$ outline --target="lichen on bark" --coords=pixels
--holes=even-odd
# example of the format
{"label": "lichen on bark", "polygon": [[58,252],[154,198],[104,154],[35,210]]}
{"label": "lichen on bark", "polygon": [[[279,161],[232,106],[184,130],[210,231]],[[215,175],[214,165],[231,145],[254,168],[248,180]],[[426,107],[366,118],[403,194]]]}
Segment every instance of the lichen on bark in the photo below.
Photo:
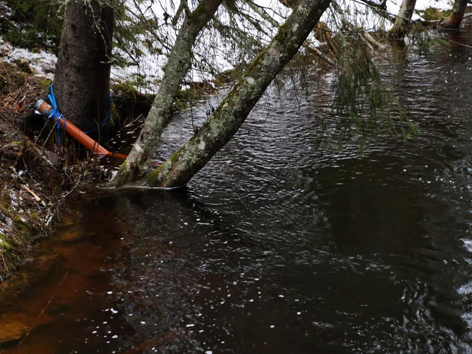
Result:
{"label": "lichen on bark", "polygon": [[392,40],[403,40],[407,34],[409,30],[411,20],[414,10],[416,4],[416,0],[403,0],[399,11],[392,28],[390,31],[389,38]]}
{"label": "lichen on bark", "polygon": [[178,93],[181,83],[191,66],[192,54],[192,48],[197,37],[203,28],[213,16],[222,2],[222,0],[203,0],[191,14],[185,18],[184,22],[179,32],[175,43],[169,56],[168,61],[164,68],[164,75],[160,87],[138,139],[112,184],[118,186],[135,180],[145,175],[149,168],[149,163],[153,153],[159,142],[161,134],[168,123],[169,117],[169,113],[172,107],[175,97]]}
{"label": "lichen on bark", "polygon": [[[271,42],[249,66],[246,72],[236,84],[214,113],[209,117],[200,130],[167,161],[159,168],[148,175],[147,181],[151,186],[174,187],[186,184],[212,157],[217,152],[232,138],[273,79],[294,56],[329,4],[331,0],[302,0],[285,23],[280,27],[278,32]],[[202,141],[205,143],[202,150]]]}

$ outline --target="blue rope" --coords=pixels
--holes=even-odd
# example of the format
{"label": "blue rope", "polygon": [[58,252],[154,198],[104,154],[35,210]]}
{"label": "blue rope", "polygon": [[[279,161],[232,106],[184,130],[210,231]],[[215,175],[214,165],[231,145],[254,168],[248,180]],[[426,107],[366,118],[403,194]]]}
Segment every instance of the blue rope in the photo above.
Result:
{"label": "blue rope", "polygon": [[[63,120],[64,130],[66,129],[66,122],[65,118],[59,111],[56,99],[54,93],[54,88],[52,83],[50,87],[50,93],[47,95],[53,107],[49,115],[49,119],[53,119],[56,118],[56,124],[58,139],[58,146],[61,147],[61,126],[60,121]],[[110,108],[104,120],[99,123],[97,127],[83,132],[88,134],[100,129],[104,126],[111,115],[112,111],[112,107],[113,101],[112,92],[110,92]]]}
{"label": "blue rope", "polygon": [[57,104],[54,93],[53,84],[51,84],[50,89],[50,94],[48,94],[48,97],[53,107],[52,111],[51,109],[48,119],[52,119],[56,118],[56,125],[58,140],[58,145],[60,148],[61,144],[61,125],[60,123],[62,119],[63,121],[64,129],[66,129],[66,121],[64,116],[59,112]]}

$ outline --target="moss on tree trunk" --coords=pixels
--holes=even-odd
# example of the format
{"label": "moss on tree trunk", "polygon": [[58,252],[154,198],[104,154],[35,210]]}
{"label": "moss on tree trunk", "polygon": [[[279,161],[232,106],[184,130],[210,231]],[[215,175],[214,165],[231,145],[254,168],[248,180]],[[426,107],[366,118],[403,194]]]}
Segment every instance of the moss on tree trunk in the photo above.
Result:
{"label": "moss on tree trunk", "polygon": [[151,157],[159,142],[161,134],[168,123],[169,114],[172,108],[175,96],[178,94],[181,83],[191,66],[192,56],[192,49],[196,39],[203,28],[214,15],[223,0],[203,0],[195,10],[190,14],[186,18],[179,32],[175,43],[169,56],[168,61],[164,68],[164,74],[157,94],[142,130],[127,159],[123,164],[116,178],[112,183],[118,186],[137,179],[145,174],[148,170]]}
{"label": "moss on tree trunk", "polygon": [[390,40],[396,40],[400,41],[404,39],[404,38],[408,33],[411,20],[414,10],[416,4],[416,0],[403,0],[399,11],[389,35]]}
{"label": "moss on tree trunk", "polygon": [[199,131],[178,151],[162,165],[147,176],[147,180],[150,186],[174,187],[186,184],[233,136],[243,123],[252,109],[273,79],[293,57],[317,23],[322,14],[330,4],[331,0],[302,0],[285,23],[280,27],[278,32],[271,42],[251,64],[246,72],[213,114],[208,119]]}

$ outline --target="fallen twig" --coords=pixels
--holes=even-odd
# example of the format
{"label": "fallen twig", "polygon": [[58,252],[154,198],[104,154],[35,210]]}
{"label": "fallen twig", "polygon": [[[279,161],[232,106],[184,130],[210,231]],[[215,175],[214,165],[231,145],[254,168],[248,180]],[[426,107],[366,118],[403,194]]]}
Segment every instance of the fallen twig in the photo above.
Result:
{"label": "fallen twig", "polygon": [[316,47],[311,46],[307,45],[306,47],[308,51],[312,52],[329,65],[333,67],[337,66],[336,65],[336,62],[330,58],[320,50]]}
{"label": "fallen twig", "polygon": [[19,343],[17,348],[19,348],[28,336],[32,330],[33,330],[44,313],[49,305],[50,305],[54,297],[64,281],[68,275],[69,271],[67,271],[65,275],[62,279],[58,286],[55,290],[48,302],[36,319],[34,323],[30,329],[28,331],[25,336]]}
{"label": "fallen twig", "polygon": [[446,39],[450,42],[464,47],[472,49],[472,46],[468,45],[458,42],[455,41],[450,39]]}
{"label": "fallen twig", "polygon": [[26,190],[28,192],[34,197],[35,201],[39,203],[40,201],[41,203],[41,198],[35,193],[26,185],[22,185],[22,188]]}

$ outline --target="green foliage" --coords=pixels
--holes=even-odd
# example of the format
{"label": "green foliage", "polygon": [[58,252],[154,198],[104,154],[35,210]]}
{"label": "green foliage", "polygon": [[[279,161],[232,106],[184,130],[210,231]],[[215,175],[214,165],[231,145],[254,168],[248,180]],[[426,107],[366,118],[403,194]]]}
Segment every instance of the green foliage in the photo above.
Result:
{"label": "green foliage", "polygon": [[124,82],[126,83],[118,83],[113,85],[112,89],[115,97],[129,101],[131,101],[135,102],[137,98],[138,93],[136,88],[130,83],[128,82]]}
{"label": "green foliage", "polygon": [[123,110],[127,112],[131,112],[133,111],[137,101],[138,94],[137,89],[130,83],[127,82],[123,83],[118,83],[113,85],[112,88],[113,92],[113,96],[114,110],[116,109]]}
{"label": "green foliage", "polygon": [[214,83],[216,87],[227,85],[236,81],[242,74],[245,70],[245,65],[241,65],[237,67],[236,68],[224,71],[215,75],[215,78],[213,82]]}
{"label": "green foliage", "polygon": [[59,3],[52,0],[7,0],[7,4],[11,7],[12,15],[10,19],[6,19],[0,20],[0,31],[4,36],[4,38],[15,46],[30,48],[51,48],[56,49],[59,44],[62,26],[62,17],[63,11]]}
{"label": "green foliage", "polygon": [[369,141],[375,141],[380,134],[392,134],[396,132],[396,126],[392,118],[392,113],[399,117],[400,126],[404,136],[414,134],[415,130],[413,124],[405,120],[405,114],[393,96],[382,82],[380,74],[372,59],[368,48],[355,35],[351,34],[347,37],[341,37],[338,63],[339,67],[336,72],[335,95],[333,102],[333,107],[338,119],[337,130],[340,134],[338,144],[341,149],[343,143],[357,135],[360,139],[360,147],[362,151]]}
{"label": "green foliage", "polygon": [[0,60],[0,93],[7,94],[25,85],[26,79],[28,75],[20,70],[19,71],[19,67],[7,62]]}
{"label": "green foliage", "polygon": [[420,24],[413,24],[410,31],[409,36],[412,45],[416,47],[421,55],[428,57],[432,56],[438,48],[446,46],[450,46],[449,42],[443,38],[439,37]]}
{"label": "green foliage", "polygon": [[212,84],[206,80],[202,82],[194,83],[188,83],[190,87],[184,90],[179,90],[175,98],[175,108],[181,110],[192,106],[199,100],[203,99],[211,94],[215,94],[215,90]]}
{"label": "green foliage", "polygon": [[0,234],[0,251],[12,249],[12,246],[5,240],[7,239],[6,236],[1,233]]}
{"label": "green foliage", "polygon": [[[130,0],[129,4],[118,0],[114,5],[115,13],[114,44],[114,48],[112,61],[114,66],[115,65],[123,68],[127,66],[139,66],[144,53],[143,54],[143,46],[150,55],[159,55],[163,54],[163,40],[159,33],[159,28],[164,25],[154,13],[147,11],[143,13],[142,9],[145,2],[141,0]],[[137,11],[132,11],[125,5],[129,5],[133,1]],[[133,78],[137,82],[139,77]]]}
{"label": "green foliage", "polygon": [[50,87],[53,82],[53,81],[48,79],[42,78],[44,79],[40,79],[39,83],[42,89],[47,90],[49,90]]}
{"label": "green foliage", "polygon": [[436,8],[431,7],[421,11],[418,10],[414,12],[421,16],[427,21],[435,21],[447,18],[451,15],[451,10],[442,11]]}

